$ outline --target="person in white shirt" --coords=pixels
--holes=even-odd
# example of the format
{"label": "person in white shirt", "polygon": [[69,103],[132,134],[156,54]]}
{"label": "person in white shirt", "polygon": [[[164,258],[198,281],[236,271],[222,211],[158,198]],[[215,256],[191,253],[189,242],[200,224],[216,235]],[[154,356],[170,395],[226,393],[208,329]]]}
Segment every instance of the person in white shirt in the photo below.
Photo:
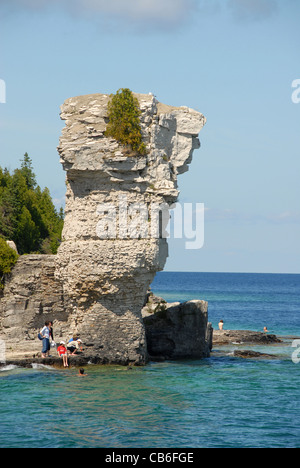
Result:
{"label": "person in white shirt", "polygon": [[50,343],[50,326],[49,322],[45,322],[45,326],[44,327],[40,332],[40,334],[43,339],[42,357],[44,358],[48,356],[49,355]]}
{"label": "person in white shirt", "polygon": [[78,340],[69,342],[67,346],[67,350],[72,354],[70,355],[74,355],[79,351],[83,352],[82,351],[82,342],[79,338]]}

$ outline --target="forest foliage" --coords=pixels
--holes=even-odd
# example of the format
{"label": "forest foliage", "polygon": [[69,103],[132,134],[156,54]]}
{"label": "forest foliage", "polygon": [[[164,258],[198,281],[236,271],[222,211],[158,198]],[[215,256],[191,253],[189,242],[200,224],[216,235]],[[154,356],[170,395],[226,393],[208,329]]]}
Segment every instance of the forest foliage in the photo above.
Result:
{"label": "forest foliage", "polygon": [[8,169],[0,167],[0,239],[14,241],[20,255],[32,253],[43,254],[56,254],[60,242],[64,220],[63,208],[58,212],[54,206],[48,187],[42,190],[37,183],[31,160],[26,152],[22,161],[20,167],[11,173]]}
{"label": "forest foliage", "polygon": [[17,253],[10,247],[9,247],[4,239],[0,238],[0,298],[1,296],[1,290],[3,289],[4,285],[4,281],[5,275],[9,274],[10,273],[13,266],[17,261],[18,257]]}

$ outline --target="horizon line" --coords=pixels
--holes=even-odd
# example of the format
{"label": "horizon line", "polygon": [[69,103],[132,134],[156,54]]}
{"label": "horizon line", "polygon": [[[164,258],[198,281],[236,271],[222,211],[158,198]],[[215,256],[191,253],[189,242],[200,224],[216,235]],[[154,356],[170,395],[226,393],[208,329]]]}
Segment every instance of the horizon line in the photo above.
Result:
{"label": "horizon line", "polygon": [[188,271],[168,270],[164,270],[156,273],[195,273],[216,274],[253,274],[260,275],[258,274],[264,275],[268,274],[269,275],[300,275],[300,272],[296,273],[297,272],[248,272],[246,271],[242,272],[236,271],[236,272],[216,271]]}

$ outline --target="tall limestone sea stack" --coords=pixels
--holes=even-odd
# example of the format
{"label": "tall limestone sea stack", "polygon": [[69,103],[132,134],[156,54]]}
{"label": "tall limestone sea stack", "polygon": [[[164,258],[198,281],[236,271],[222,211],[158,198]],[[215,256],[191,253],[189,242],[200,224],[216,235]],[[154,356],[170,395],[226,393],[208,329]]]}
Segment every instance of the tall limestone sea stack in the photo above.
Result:
{"label": "tall limestone sea stack", "polygon": [[[40,351],[37,333],[45,320],[53,319],[56,341],[67,338],[72,333],[78,334],[84,343],[88,354],[97,357],[99,362],[145,364],[148,356],[145,329],[141,314],[147,291],[157,272],[163,270],[168,254],[167,242],[162,233],[160,210],[173,204],[178,198],[177,176],[187,171],[194,150],[200,147],[198,135],[206,120],[202,114],[186,107],[171,107],[159,103],[153,95],[133,94],[138,100],[141,111],[140,120],[143,141],[146,147],[146,154],[138,154],[105,134],[108,121],[108,105],[110,97],[105,93],[69,98],[62,106],[61,118],[66,122],[60,141],[58,149],[66,176],[67,190],[63,238],[56,257],[45,256],[46,268],[44,267],[43,256],[21,257],[8,281],[0,305],[0,338],[6,342],[7,350],[18,351],[20,355]],[[38,266],[34,273],[30,269],[30,264]],[[47,288],[48,283],[51,288],[50,294]],[[48,299],[45,307],[44,295]]]}
{"label": "tall limestone sea stack", "polygon": [[157,271],[163,270],[168,254],[167,240],[159,236],[156,207],[165,203],[169,205],[178,199],[177,176],[187,170],[194,149],[199,148],[198,134],[205,123],[204,115],[187,108],[174,108],[159,104],[152,95],[135,95],[140,104],[142,137],[147,149],[146,155],[131,153],[129,149],[104,134],[107,124],[107,106],[110,96],[101,94],[72,98],[63,103],[61,116],[66,122],[58,149],[64,169],[67,174],[67,195],[63,241],[57,255],[57,274],[63,285],[65,297],[69,298],[69,320],[71,328],[76,330],[86,343],[111,360],[144,363],[147,355],[145,333],[141,313],[147,291]]}

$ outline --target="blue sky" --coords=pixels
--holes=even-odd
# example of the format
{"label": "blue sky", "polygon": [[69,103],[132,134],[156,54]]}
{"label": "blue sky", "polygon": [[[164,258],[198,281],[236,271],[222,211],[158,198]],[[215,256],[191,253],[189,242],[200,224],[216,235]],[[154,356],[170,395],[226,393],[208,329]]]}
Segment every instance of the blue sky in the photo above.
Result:
{"label": "blue sky", "polygon": [[58,205],[63,201],[65,190],[64,176],[56,149],[63,124],[59,117],[60,106],[68,97],[93,93],[112,93],[124,87],[143,93],[153,92],[161,102],[175,106],[186,105],[202,112],[207,118],[207,123],[200,135],[202,147],[194,153],[194,159],[189,172],[179,178],[180,202],[205,203],[205,244],[201,250],[185,250],[185,240],[170,240],[170,257],[165,269],[176,271],[215,271],[300,273],[300,104],[292,101],[293,81],[300,78],[300,2],[296,0],[126,0],[0,0],[0,79],[6,82],[6,104],[0,103],[0,165],[15,169],[26,150],[32,158],[40,186],[49,188]]}

